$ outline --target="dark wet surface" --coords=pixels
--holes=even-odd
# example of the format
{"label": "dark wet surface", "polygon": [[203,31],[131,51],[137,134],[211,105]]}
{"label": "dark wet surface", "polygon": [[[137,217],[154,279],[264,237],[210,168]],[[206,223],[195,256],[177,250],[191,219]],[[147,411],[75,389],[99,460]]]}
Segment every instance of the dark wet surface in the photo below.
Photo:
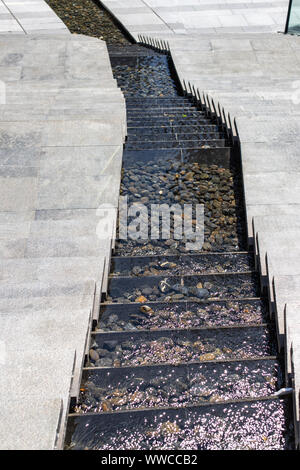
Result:
{"label": "dark wet surface", "polygon": [[104,412],[131,409],[136,409],[159,406],[164,407],[178,407],[208,402],[208,403],[250,397],[252,398],[271,395],[283,384],[282,380],[280,366],[275,359],[268,360],[246,361],[191,365],[187,366],[139,367],[134,369],[130,367],[123,371],[112,369],[108,371],[98,370],[86,370],[84,374],[79,402],[75,408],[76,412],[84,413],[91,412]]}
{"label": "dark wet surface", "polygon": [[218,273],[234,273],[250,271],[254,269],[253,258],[252,254],[233,253],[220,255],[211,253],[212,254],[171,256],[145,257],[118,257],[114,256],[112,260],[112,276],[133,276],[170,275],[184,275]]}
{"label": "dark wet surface", "polygon": [[120,367],[168,363],[173,364],[230,359],[244,359],[254,357],[270,356],[276,353],[275,343],[268,327],[262,326],[253,327],[212,329],[208,330],[172,330],[130,333],[97,334],[92,337],[90,356],[90,363],[98,367]]}
{"label": "dark wet surface", "polygon": [[133,302],[144,303],[150,301],[157,301],[170,302],[185,299],[191,301],[203,301],[207,299],[228,299],[248,297],[257,297],[259,290],[258,278],[256,273],[247,273],[231,274],[182,276],[154,276],[111,278],[109,281],[109,295],[106,302],[127,303]]}
{"label": "dark wet surface", "polygon": [[138,412],[120,414],[74,416],[69,419],[70,432],[67,437],[66,446],[73,449],[131,450],[147,450],[152,449],[169,450],[285,450],[292,447],[292,431],[288,420],[290,416],[288,400],[270,399],[270,400],[219,405],[202,406],[194,409]]}
{"label": "dark wet surface", "polygon": [[247,324],[259,324],[269,321],[269,317],[267,307],[261,299],[249,301],[206,302],[200,303],[187,302],[167,303],[156,303],[137,305],[102,305],[100,313],[100,320],[98,325],[96,331],[100,332],[113,331],[128,331],[154,329],[184,329],[202,327],[231,326]]}

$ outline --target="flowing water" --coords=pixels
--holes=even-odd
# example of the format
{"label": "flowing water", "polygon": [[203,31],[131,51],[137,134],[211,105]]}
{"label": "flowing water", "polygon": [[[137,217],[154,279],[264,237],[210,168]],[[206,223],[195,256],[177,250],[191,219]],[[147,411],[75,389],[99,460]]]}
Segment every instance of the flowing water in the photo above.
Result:
{"label": "flowing water", "polygon": [[[114,75],[126,98],[128,135],[124,151],[121,190],[121,196],[127,196],[128,205],[139,202],[150,210],[151,204],[204,204],[204,243],[200,251],[186,250],[186,238],[175,238],[175,217],[168,237],[155,239],[146,237],[117,240],[112,262],[107,297],[101,305],[99,321],[92,335],[89,356],[84,367],[80,397],[69,414],[66,449],[172,449],[293,449],[293,431],[291,423],[289,398],[279,398],[273,394],[284,385],[282,366],[267,301],[260,292],[259,277],[254,268],[252,252],[247,252],[241,171],[238,154],[231,146],[225,131],[189,98],[182,95],[169,57],[137,45],[109,46]],[[139,222],[151,233],[151,221],[146,214]],[[195,227],[194,212],[191,217]]]}

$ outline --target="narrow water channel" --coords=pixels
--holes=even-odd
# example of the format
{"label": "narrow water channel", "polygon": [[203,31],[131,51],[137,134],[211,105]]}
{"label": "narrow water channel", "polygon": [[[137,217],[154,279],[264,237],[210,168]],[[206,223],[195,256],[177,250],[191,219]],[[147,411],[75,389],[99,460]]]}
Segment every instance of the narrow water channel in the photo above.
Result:
{"label": "narrow water channel", "polygon": [[[200,250],[186,249],[187,238],[176,239],[174,218],[168,237],[118,239],[112,259],[107,297],[101,305],[99,321],[92,335],[89,356],[84,367],[80,398],[70,411],[65,449],[133,450],[160,449],[180,450],[209,449],[293,449],[293,433],[289,397],[278,398],[275,394],[284,384],[282,364],[268,310],[268,303],[260,291],[259,279],[254,267],[252,253],[247,251],[240,162],[222,129],[187,97],[183,95],[172,69],[172,63],[168,56],[137,45],[109,45],[109,51],[114,75],[126,98],[128,135],[124,150],[121,195],[127,197],[128,205],[139,202],[150,210],[151,204],[180,204],[202,204],[204,208],[204,243]],[[147,218],[141,222],[151,230],[151,220]]]}

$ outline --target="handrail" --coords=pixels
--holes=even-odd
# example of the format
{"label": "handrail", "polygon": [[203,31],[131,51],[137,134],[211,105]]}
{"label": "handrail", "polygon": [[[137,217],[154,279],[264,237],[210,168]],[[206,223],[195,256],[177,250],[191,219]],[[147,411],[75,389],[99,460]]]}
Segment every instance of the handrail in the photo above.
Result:
{"label": "handrail", "polygon": [[300,0],[289,0],[289,4],[288,9],[286,22],[285,29],[284,33],[294,35],[292,34],[299,35],[300,35]]}
{"label": "handrail", "polygon": [[287,34],[288,32],[288,28],[290,17],[291,9],[293,0],[289,0],[289,4],[288,9],[286,22],[285,27],[284,34]]}

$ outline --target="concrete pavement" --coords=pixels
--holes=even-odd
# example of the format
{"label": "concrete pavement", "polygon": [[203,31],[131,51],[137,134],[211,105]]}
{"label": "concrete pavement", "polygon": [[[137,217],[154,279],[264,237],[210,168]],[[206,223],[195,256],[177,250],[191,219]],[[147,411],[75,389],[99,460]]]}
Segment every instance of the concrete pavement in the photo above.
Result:
{"label": "concrete pavement", "polygon": [[[123,143],[126,132],[126,113],[124,99],[113,78],[105,42],[97,39],[70,35],[10,35],[0,36],[0,75],[2,80],[0,112],[0,368],[0,411],[1,415],[0,444],[1,449],[51,449],[61,444],[70,398],[78,394],[83,364],[93,317],[98,315],[101,292],[106,290],[105,281],[114,237],[119,192]],[[102,210],[103,204],[110,204],[110,210]],[[109,223],[106,230],[105,217]]]}
{"label": "concrete pavement", "polygon": [[52,33],[57,34],[70,34],[68,29],[65,25],[44,0],[0,0],[0,34],[6,34],[10,33],[19,34],[36,34],[41,33],[48,34]]}

